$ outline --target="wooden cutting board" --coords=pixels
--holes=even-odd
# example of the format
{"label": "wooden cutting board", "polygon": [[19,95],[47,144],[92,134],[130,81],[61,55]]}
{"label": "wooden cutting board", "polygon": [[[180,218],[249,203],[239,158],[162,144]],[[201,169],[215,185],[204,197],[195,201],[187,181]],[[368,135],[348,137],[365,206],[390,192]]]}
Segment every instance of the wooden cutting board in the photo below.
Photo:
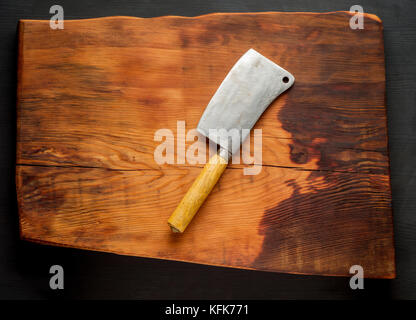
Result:
{"label": "wooden cutting board", "polygon": [[[275,13],[211,14],[194,18],[171,16],[152,18],[115,17],[65,21],[63,30],[51,30],[48,21],[22,20],[19,25],[16,180],[21,239],[48,244],[146,257],[177,260],[213,265],[293,273],[347,276],[352,265],[362,265],[366,277],[395,278],[391,199],[386,124],[384,55],[382,23],[376,16],[365,14],[364,29],[352,30],[349,26],[351,15],[346,12],[329,13]],[[186,121],[186,132],[195,128],[205,107],[232,65],[248,48],[253,48],[291,72],[296,78],[295,85],[271,105],[254,128],[262,129],[263,165],[258,175],[244,175],[243,170],[251,165],[231,164],[210,196],[184,234],[173,234],[165,222],[202,168],[202,164],[157,164],[154,159],[155,148],[163,142],[154,140],[156,131],[163,128],[172,130],[176,147],[178,121]]]}

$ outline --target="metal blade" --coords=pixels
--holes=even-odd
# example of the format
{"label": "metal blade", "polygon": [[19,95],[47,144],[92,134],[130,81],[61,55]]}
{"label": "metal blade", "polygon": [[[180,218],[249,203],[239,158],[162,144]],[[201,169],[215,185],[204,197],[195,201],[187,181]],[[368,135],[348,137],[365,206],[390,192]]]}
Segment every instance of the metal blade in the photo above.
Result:
{"label": "metal blade", "polygon": [[253,49],[250,49],[240,58],[227,75],[208,104],[199,122],[197,129],[199,132],[221,146],[232,154],[240,148],[240,145],[244,140],[261,115],[274,99],[293,85],[295,79],[293,75]]}

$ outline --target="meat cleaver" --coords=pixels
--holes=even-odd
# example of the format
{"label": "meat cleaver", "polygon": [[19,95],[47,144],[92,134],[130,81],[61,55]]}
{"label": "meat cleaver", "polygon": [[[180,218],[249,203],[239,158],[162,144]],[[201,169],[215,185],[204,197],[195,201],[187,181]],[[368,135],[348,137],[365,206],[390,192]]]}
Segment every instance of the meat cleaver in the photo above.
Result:
{"label": "meat cleaver", "polygon": [[209,160],[168,220],[168,224],[173,232],[183,232],[186,228],[216,184],[231,158],[232,154],[239,150],[241,144],[264,111],[275,98],[292,86],[295,80],[293,75],[253,49],[249,49],[234,65],[221,84],[207,106],[198,124],[197,131],[214,142],[219,146],[219,151],[213,156]]}

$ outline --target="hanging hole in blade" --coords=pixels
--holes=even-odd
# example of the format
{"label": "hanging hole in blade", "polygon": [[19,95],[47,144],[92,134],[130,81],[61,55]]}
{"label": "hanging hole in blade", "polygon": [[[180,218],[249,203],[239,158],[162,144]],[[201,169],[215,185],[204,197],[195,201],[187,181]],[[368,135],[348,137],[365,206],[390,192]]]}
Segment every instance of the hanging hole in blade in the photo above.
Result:
{"label": "hanging hole in blade", "polygon": [[286,76],[282,78],[282,80],[284,83],[288,83],[289,82],[289,78]]}

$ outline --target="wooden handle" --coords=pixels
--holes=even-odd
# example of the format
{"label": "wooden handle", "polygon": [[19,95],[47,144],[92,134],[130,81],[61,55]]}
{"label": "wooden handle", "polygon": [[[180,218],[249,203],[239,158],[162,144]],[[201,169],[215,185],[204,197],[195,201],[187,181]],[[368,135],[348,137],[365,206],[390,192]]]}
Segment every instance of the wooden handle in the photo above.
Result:
{"label": "wooden handle", "polygon": [[219,153],[210,158],[208,162],[185,195],[177,207],[168,220],[168,224],[171,228],[173,232],[183,232],[191,221],[200,207],[208,196],[219,179],[220,178],[228,163],[228,152],[222,148]]}

